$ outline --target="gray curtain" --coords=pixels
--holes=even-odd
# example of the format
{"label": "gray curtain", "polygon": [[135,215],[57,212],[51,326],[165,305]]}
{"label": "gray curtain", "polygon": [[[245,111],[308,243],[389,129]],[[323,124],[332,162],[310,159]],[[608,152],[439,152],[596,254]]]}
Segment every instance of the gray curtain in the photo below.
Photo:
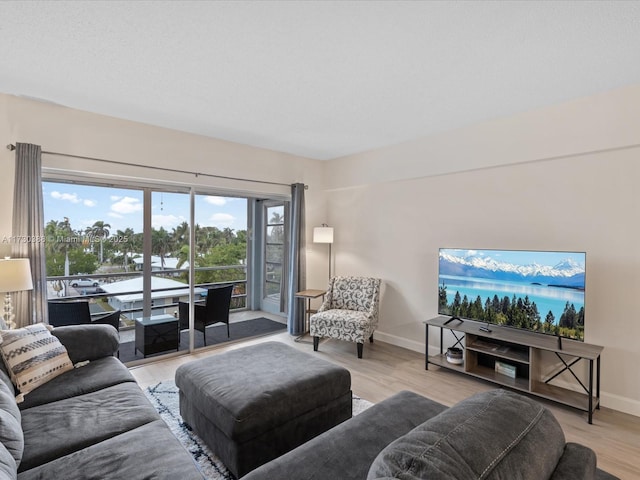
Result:
{"label": "gray curtain", "polygon": [[29,258],[31,267],[34,290],[25,292],[18,292],[14,294],[14,309],[16,326],[21,327],[32,323],[43,322],[47,317],[47,297],[43,203],[41,165],[41,146],[31,144],[17,143],[15,154],[15,172],[12,233],[19,238],[28,238],[33,241],[17,241],[13,243],[12,258]]}
{"label": "gray curtain", "polygon": [[288,278],[286,296],[288,311],[288,330],[291,335],[302,335],[305,331],[305,318],[304,299],[296,298],[295,293],[306,289],[305,223],[304,184],[297,183],[292,185],[292,196],[290,212],[290,228],[288,238],[289,244],[286,269]]}

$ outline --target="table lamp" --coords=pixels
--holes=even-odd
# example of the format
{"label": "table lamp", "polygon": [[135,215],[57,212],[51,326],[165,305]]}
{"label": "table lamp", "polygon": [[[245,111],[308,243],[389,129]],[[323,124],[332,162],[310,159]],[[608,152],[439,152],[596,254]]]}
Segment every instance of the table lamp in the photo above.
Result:
{"label": "table lamp", "polygon": [[11,300],[11,292],[15,292],[28,290],[32,290],[33,286],[29,259],[25,258],[14,259],[7,258],[0,260],[0,293],[5,292],[5,297],[3,318],[8,329],[15,328],[13,308]]}

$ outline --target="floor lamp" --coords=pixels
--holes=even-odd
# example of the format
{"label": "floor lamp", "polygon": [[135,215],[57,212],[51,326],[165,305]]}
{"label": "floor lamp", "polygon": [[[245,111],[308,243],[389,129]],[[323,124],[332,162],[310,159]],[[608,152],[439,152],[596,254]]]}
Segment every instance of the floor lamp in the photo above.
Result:
{"label": "floor lamp", "polygon": [[333,239],[334,229],[323,223],[321,227],[314,227],[313,236],[313,243],[325,243],[329,244],[329,282],[331,279],[331,244],[333,243]]}
{"label": "floor lamp", "polygon": [[14,259],[6,258],[0,261],[0,292],[4,292],[5,296],[3,318],[7,328],[11,329],[15,328],[13,308],[11,301],[11,292],[24,291],[33,289],[32,279],[29,259],[25,258]]}

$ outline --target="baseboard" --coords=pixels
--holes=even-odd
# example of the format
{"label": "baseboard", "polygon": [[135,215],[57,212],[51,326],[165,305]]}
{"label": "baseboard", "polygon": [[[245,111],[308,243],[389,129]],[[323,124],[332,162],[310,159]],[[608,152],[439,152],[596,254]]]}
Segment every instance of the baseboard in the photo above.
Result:
{"label": "baseboard", "polygon": [[601,406],[607,408],[639,417],[640,417],[640,401],[601,391]]}
{"label": "baseboard", "polygon": [[[601,390],[601,406],[624,413],[640,417],[640,401],[605,392]],[[417,341],[378,331],[374,333],[374,339],[420,353],[424,353],[425,349],[424,343]],[[439,347],[435,346],[429,345],[429,355],[435,355],[439,353]],[[565,386],[570,387],[570,383]]]}
{"label": "baseboard", "polygon": [[[602,407],[618,411],[624,413],[640,417],[640,401],[605,392],[601,388],[600,395],[600,403]],[[584,390],[581,390],[579,385],[574,382],[568,381],[558,378],[553,381],[553,385],[580,393],[584,393]]]}
{"label": "baseboard", "polygon": [[414,351],[424,353],[424,343],[417,341],[378,331],[375,331],[374,336],[374,340],[377,340]]}

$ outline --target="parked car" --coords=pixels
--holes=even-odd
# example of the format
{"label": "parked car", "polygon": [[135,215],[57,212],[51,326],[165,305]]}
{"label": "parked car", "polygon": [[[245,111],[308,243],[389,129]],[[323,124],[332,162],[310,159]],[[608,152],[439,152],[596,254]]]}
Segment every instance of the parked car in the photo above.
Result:
{"label": "parked car", "polygon": [[99,286],[99,282],[90,278],[82,278],[78,279],[75,279],[70,282],[70,285],[75,288],[82,287],[97,287]]}

